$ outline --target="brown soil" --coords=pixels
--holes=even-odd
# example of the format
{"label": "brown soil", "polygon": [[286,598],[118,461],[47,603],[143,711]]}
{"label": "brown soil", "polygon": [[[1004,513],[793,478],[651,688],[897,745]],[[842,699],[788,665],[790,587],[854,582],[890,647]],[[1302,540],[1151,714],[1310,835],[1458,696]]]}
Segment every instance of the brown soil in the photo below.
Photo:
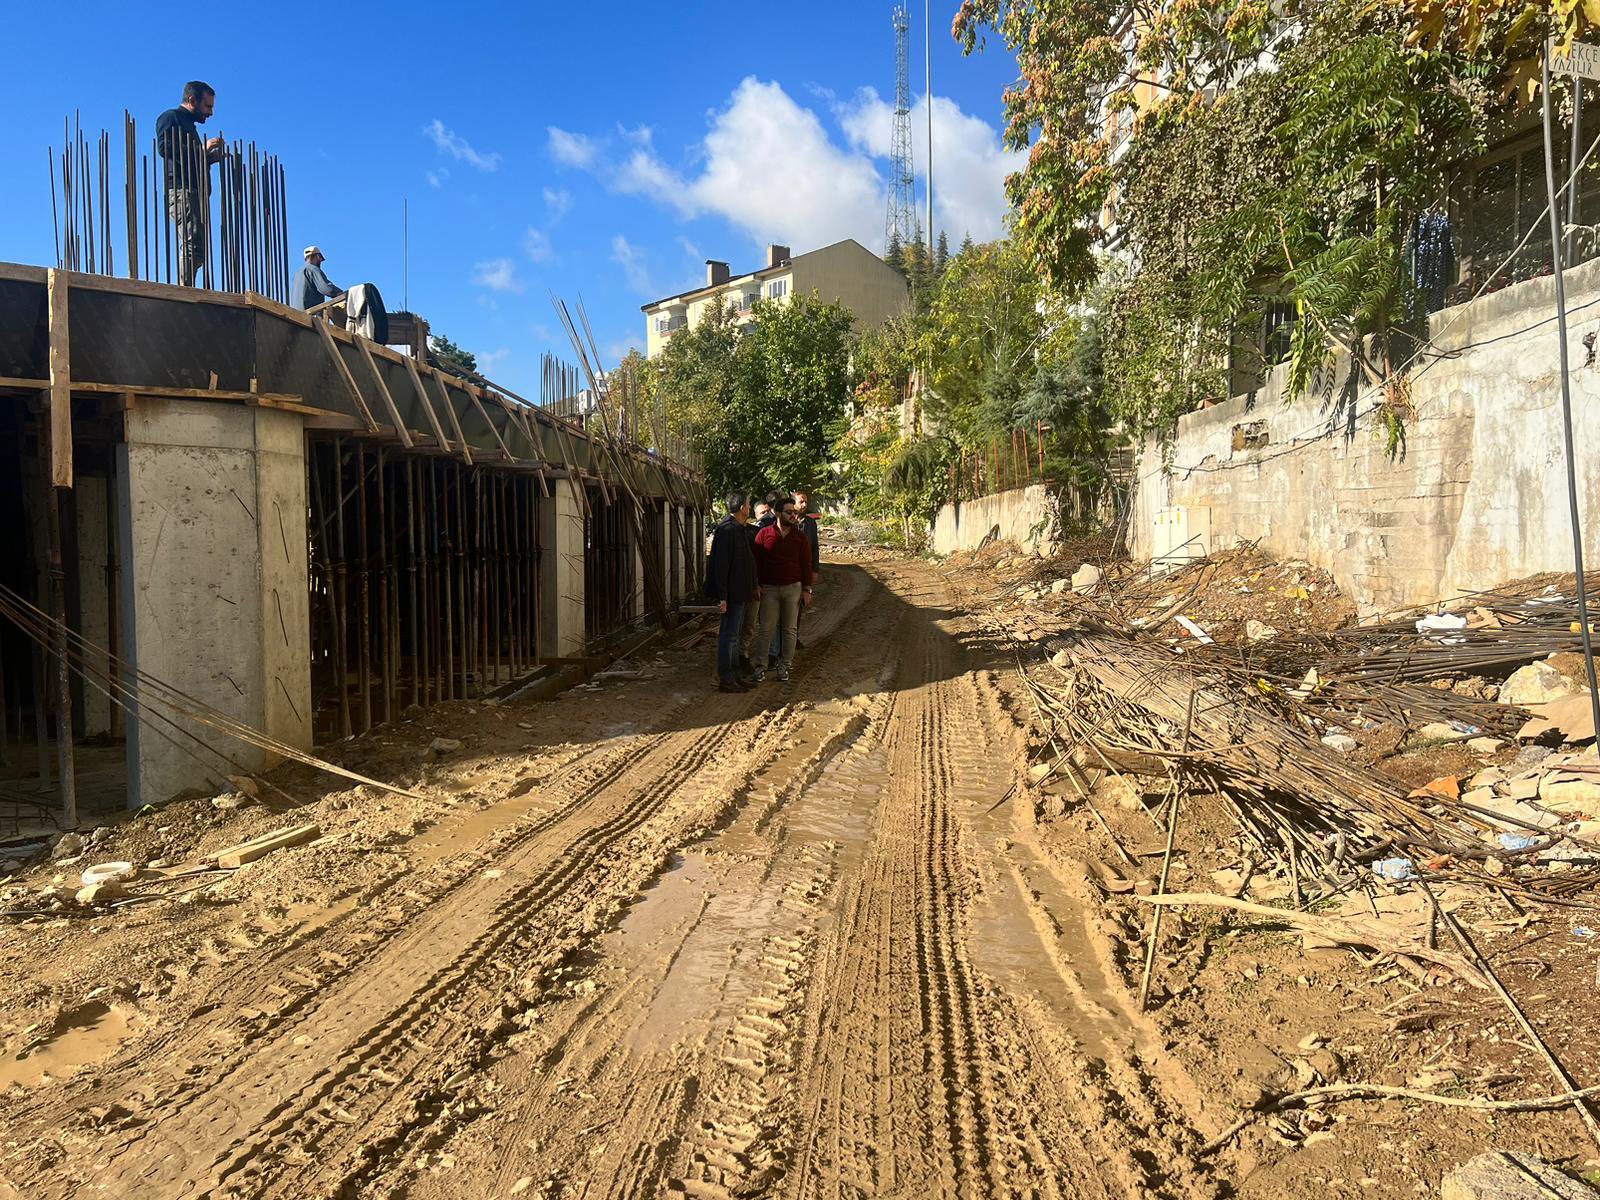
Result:
{"label": "brown soil", "polygon": [[[1346,953],[1311,957],[1273,927],[1190,914],[1169,921],[1153,1015],[1135,1011],[1142,907],[1093,884],[1112,847],[1086,810],[1026,786],[1027,711],[1014,693],[1014,660],[958,602],[970,582],[926,565],[859,550],[828,565],[793,683],[732,696],[710,690],[710,643],[634,656],[645,677],[617,679],[530,706],[451,705],[344,746],[347,766],[416,788],[421,802],[289,772],[280,780],[305,806],[219,811],[207,801],[170,806],[103,834],[78,865],[34,864],[5,904],[45,912],[0,925],[0,1088],[7,1089],[0,1197],[274,1197],[751,1196],[1198,1197],[1411,1196],[1484,1146],[1509,1142],[1581,1167],[1592,1152],[1570,1114],[1506,1117],[1367,1102],[1331,1108],[1327,1129],[1261,1121],[1215,1156],[1197,1153],[1235,1118],[1251,1083],[1275,1087],[1316,1032],[1341,1078],[1407,1079],[1427,1069],[1517,1074],[1505,1095],[1554,1091],[1495,1005],[1467,989],[1383,977]],[[1462,912],[1581,1079],[1600,1071],[1592,1034],[1594,945],[1546,918],[1511,929],[1488,907]],[[40,889],[76,885],[76,868],[111,858],[194,860],[258,832],[314,820],[324,836],[235,871],[159,884],[184,896],[90,913]],[[1198,805],[1181,842],[1187,879],[1233,863],[1226,820]],[[1157,832],[1142,808],[1101,807],[1117,836],[1146,862]],[[463,749],[430,758],[433,737],[461,738]]]}

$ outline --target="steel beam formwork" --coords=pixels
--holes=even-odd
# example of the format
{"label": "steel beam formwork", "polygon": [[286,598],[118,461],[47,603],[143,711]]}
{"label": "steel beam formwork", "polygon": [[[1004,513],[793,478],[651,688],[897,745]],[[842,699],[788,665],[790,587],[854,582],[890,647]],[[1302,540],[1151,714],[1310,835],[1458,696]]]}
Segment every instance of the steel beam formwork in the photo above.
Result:
{"label": "steel beam formwork", "polygon": [[629,624],[637,614],[633,610],[637,566],[623,505],[631,502],[624,496],[608,496],[603,488],[593,487],[586,492],[588,501],[584,530],[584,577],[585,637],[591,642],[605,637]]}
{"label": "steel beam formwork", "polygon": [[362,439],[319,435],[308,440],[307,458],[311,553],[312,677],[315,732],[320,739],[357,735],[409,708],[482,696],[530,672],[539,662],[541,544],[539,530],[540,485],[536,474],[408,452]]}

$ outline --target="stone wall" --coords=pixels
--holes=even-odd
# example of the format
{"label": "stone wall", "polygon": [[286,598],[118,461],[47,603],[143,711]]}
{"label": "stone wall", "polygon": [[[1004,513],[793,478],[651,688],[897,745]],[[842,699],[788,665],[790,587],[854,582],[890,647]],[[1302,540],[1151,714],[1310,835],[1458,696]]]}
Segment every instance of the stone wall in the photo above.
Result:
{"label": "stone wall", "polygon": [[[1547,278],[1525,282],[1433,316],[1430,351],[1411,374],[1412,416],[1397,454],[1389,456],[1371,392],[1360,390],[1352,407],[1341,388],[1283,403],[1281,368],[1259,393],[1183,417],[1168,462],[1153,441],[1140,448],[1130,540],[1137,559],[1215,551],[1249,540],[1275,556],[1301,558],[1329,570],[1365,613],[1447,597],[1532,573],[1572,568],[1562,436],[1553,281]],[[1600,370],[1582,342],[1600,330],[1600,261],[1568,271],[1569,331],[1579,490],[1588,562],[1600,560],[1593,534],[1600,519],[1600,463],[1590,448],[1600,443]]]}
{"label": "stone wall", "polygon": [[1040,555],[1053,554],[1057,527],[1053,499],[1045,486],[1036,484],[975,499],[944,505],[935,518],[931,531],[931,547],[936,554],[945,555],[961,550],[974,550],[991,541],[1002,540],[1014,543],[1025,552]]}

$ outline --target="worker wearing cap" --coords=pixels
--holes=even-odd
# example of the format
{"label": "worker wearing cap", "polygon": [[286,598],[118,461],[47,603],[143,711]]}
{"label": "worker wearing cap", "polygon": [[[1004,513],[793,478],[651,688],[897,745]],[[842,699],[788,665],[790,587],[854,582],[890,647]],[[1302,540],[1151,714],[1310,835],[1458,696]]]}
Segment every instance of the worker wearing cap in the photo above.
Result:
{"label": "worker wearing cap", "polygon": [[303,253],[305,262],[292,280],[291,297],[294,307],[303,311],[311,309],[324,301],[342,296],[344,292],[331,282],[320,266],[326,258],[316,245],[305,247]]}

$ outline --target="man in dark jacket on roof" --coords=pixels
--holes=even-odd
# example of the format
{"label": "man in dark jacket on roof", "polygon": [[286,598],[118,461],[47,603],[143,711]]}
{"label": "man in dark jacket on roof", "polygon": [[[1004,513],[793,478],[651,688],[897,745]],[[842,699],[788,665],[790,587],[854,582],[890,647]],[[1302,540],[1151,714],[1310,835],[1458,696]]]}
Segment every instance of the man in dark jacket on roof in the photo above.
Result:
{"label": "man in dark jacket on roof", "polygon": [[215,90],[204,81],[192,80],[185,84],[180,105],[159,115],[155,128],[156,148],[162,161],[167,210],[171,221],[177,249],[178,282],[192,288],[206,259],[206,216],[210,187],[209,166],[223,158],[224,144],[221,136],[202,141],[196,126],[205,123],[215,112]]}
{"label": "man in dark jacket on roof", "polygon": [[727,517],[718,525],[713,534],[706,574],[706,595],[718,603],[720,615],[717,654],[719,690],[723,692],[741,692],[749,690],[750,685],[742,681],[738,673],[739,644],[747,607],[759,599],[752,540],[747,531],[750,514],[750,502],[747,493],[735,490],[726,496]]}

